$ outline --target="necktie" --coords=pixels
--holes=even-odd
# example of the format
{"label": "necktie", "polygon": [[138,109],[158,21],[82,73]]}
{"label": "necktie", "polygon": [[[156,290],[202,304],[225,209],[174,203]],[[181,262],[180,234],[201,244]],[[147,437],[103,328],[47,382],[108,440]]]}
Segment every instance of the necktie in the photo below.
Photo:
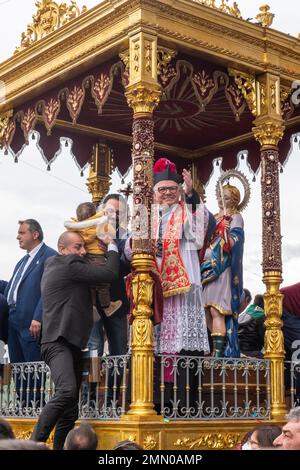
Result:
{"label": "necktie", "polygon": [[28,253],[24,258],[21,264],[13,281],[13,283],[9,292],[9,295],[7,301],[9,305],[13,304],[14,302],[14,293],[19,282],[21,278],[24,271],[25,266],[30,256]]}

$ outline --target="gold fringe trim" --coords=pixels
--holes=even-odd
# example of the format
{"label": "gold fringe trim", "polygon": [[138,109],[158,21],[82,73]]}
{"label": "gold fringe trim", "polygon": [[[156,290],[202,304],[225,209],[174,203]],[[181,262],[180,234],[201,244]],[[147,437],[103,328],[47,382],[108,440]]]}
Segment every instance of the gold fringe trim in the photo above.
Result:
{"label": "gold fringe trim", "polygon": [[186,293],[190,291],[191,287],[191,285],[189,286],[178,288],[176,288],[170,291],[164,292],[163,293],[163,297],[166,298],[176,295]]}
{"label": "gold fringe trim", "polygon": [[231,313],[233,312],[226,310],[222,309],[221,307],[215,304],[211,303],[207,304],[203,307],[206,308],[212,307],[214,308],[222,315],[228,316],[233,314]]}

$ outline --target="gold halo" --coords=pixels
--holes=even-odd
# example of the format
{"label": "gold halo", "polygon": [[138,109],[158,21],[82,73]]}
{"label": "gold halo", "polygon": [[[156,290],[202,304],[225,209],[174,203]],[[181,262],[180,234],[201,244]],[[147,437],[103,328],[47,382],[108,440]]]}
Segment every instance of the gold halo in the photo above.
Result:
{"label": "gold halo", "polygon": [[251,192],[250,185],[246,176],[238,170],[234,169],[230,169],[226,171],[222,173],[222,174],[218,180],[216,186],[216,194],[218,198],[218,196],[220,192],[220,187],[219,189],[220,183],[223,187],[223,183],[230,178],[233,177],[237,178],[241,183],[243,187],[244,191],[244,196],[237,208],[238,212],[242,212],[247,206],[249,202]]}

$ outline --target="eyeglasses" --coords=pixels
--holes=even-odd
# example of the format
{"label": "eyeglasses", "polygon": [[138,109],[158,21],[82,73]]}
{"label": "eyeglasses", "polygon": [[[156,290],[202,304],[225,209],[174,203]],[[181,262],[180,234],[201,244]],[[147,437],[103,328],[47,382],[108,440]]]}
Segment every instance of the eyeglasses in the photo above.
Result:
{"label": "eyeglasses", "polygon": [[172,186],[168,187],[161,187],[157,188],[157,191],[161,194],[166,194],[168,192],[172,193],[170,194],[175,194],[178,190],[178,186]]}

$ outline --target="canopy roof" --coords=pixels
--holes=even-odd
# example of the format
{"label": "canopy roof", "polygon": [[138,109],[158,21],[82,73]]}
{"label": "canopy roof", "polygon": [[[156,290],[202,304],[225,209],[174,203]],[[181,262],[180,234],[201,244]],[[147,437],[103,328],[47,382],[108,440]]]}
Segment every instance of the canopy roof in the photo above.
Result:
{"label": "canopy roof", "polygon": [[[0,114],[10,110],[10,124],[4,135],[4,144],[17,153],[28,140],[29,132],[35,128],[40,134],[40,145],[49,163],[60,148],[60,136],[73,139],[73,152],[82,168],[90,158],[93,145],[100,140],[110,144],[120,170],[126,170],[131,161],[130,152],[132,137],[132,110],[128,107],[124,92],[128,79],[126,55],[129,35],[142,30],[158,37],[159,60],[159,80],[164,94],[154,114],[156,155],[171,155],[181,167],[193,160],[201,173],[202,180],[206,181],[212,171],[212,159],[223,155],[224,169],[234,166],[237,150],[249,149],[249,162],[255,172],[259,165],[259,150],[251,131],[255,114],[251,80],[255,75],[268,71],[281,77],[282,110],[288,130],[281,145],[281,159],[285,160],[291,134],[300,130],[299,108],[294,108],[289,91],[293,80],[300,79],[300,40],[274,30],[254,24],[191,0],[107,0],[21,50],[0,66],[0,78],[6,84],[6,99],[0,105]],[[240,85],[246,79],[251,83],[247,93]]]}

